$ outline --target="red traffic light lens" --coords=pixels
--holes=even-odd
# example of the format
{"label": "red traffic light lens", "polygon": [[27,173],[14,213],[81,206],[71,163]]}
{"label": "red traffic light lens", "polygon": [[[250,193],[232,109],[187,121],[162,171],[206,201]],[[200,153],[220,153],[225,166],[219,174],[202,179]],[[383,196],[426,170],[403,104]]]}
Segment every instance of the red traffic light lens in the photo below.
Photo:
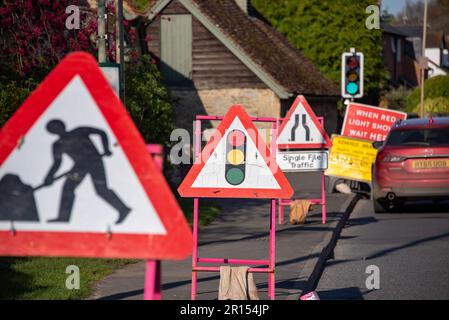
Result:
{"label": "red traffic light lens", "polygon": [[359,67],[360,64],[359,63],[358,59],[355,57],[349,57],[347,60],[347,64],[350,69],[354,69]]}
{"label": "red traffic light lens", "polygon": [[245,141],[245,135],[242,131],[236,130],[234,130],[229,134],[227,139],[229,144],[234,147],[238,147],[242,145]]}

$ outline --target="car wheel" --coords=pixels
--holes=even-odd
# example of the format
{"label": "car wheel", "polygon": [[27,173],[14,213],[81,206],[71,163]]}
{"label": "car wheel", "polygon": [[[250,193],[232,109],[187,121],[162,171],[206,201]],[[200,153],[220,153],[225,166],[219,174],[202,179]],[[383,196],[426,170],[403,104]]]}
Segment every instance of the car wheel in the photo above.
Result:
{"label": "car wheel", "polygon": [[389,212],[389,208],[386,203],[380,202],[379,200],[375,199],[371,200],[373,201],[374,212],[377,213],[385,213]]}

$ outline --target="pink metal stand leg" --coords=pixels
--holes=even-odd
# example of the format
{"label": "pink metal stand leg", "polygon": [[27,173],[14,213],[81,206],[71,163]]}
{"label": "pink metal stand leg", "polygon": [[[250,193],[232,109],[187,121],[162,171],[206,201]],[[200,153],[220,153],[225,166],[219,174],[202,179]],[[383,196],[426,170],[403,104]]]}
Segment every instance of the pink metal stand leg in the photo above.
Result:
{"label": "pink metal stand leg", "polygon": [[326,224],[327,215],[326,208],[326,196],[325,179],[325,175],[323,170],[322,175],[322,197],[321,201],[322,209],[322,224]]}
{"label": "pink metal stand leg", "polygon": [[192,265],[192,277],[191,296],[191,300],[195,300],[196,298],[197,286],[197,274],[198,252],[198,219],[199,199],[195,197],[194,202],[194,210],[193,233],[193,242]]}
{"label": "pink metal stand leg", "polygon": [[161,265],[160,261],[156,260],[147,260],[146,263],[145,286],[144,289],[144,300],[161,300]]}
{"label": "pink metal stand leg", "polygon": [[284,208],[280,203],[279,205],[279,213],[278,224],[281,225],[283,224],[284,216]]}
{"label": "pink metal stand leg", "polygon": [[269,262],[269,266],[271,270],[269,274],[268,286],[269,292],[269,297],[271,300],[275,300],[275,266],[276,262],[275,247],[275,243],[276,221],[276,200],[272,199],[271,202],[270,226],[270,239]]}
{"label": "pink metal stand leg", "polygon": [[[158,260],[146,260],[146,267],[144,287],[144,300],[161,300],[161,262]],[[163,149],[161,145],[147,145],[147,150],[153,157],[154,162],[158,169],[163,170]]]}
{"label": "pink metal stand leg", "polygon": [[[199,224],[198,226],[199,206],[199,199],[195,197],[194,202],[194,207],[193,211],[194,215],[193,228],[193,242],[192,265],[192,277],[191,296],[191,300],[196,300],[197,284],[197,269],[196,271],[198,260],[198,232]],[[201,120],[197,119],[195,122],[195,144],[194,157],[196,163],[201,155]]]}

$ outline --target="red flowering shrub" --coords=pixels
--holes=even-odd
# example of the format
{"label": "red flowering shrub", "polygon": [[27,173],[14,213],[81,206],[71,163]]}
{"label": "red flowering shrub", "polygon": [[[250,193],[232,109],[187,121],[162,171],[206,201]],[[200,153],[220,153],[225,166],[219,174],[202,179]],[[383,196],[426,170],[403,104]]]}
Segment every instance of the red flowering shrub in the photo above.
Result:
{"label": "red flowering shrub", "polygon": [[[94,43],[90,37],[96,33],[97,25],[95,14],[80,5],[85,2],[78,0],[60,0],[56,1],[44,0],[4,0],[0,5],[0,35],[1,39],[0,46],[1,67],[10,66],[21,74],[25,74],[35,67],[48,69],[54,66],[63,56],[72,51],[82,50],[91,52],[95,52]],[[80,30],[68,30],[65,25],[67,17],[66,8],[71,5],[79,5],[80,9]]]}

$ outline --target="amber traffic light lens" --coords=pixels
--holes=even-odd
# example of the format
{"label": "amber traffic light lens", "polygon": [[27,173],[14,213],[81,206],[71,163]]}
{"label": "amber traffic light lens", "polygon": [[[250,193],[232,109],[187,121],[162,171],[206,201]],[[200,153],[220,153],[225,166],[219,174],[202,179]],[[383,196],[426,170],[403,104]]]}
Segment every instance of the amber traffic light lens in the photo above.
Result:
{"label": "amber traffic light lens", "polygon": [[350,82],[354,82],[358,81],[359,77],[358,73],[354,71],[349,71],[347,74],[347,78]]}

